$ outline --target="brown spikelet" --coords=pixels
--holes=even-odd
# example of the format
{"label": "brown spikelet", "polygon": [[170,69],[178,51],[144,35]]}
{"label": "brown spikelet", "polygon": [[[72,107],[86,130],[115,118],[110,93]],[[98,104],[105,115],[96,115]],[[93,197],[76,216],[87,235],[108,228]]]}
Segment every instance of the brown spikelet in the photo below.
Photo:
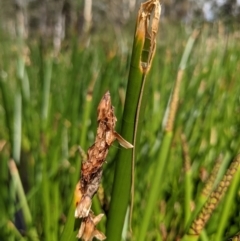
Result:
{"label": "brown spikelet", "polygon": [[179,102],[179,97],[180,87],[182,82],[184,71],[181,69],[179,69],[177,76],[177,77],[174,88],[172,94],[170,103],[169,108],[168,118],[167,121],[165,129],[166,132],[172,132],[173,130],[175,118],[176,115]]}
{"label": "brown spikelet", "polygon": [[240,241],[240,233],[237,234],[233,236],[235,237],[233,237],[228,240],[233,241]]}
{"label": "brown spikelet", "polygon": [[189,171],[191,168],[191,161],[189,152],[189,148],[185,134],[182,133],[181,135],[182,149],[184,161],[184,166],[185,172]]}
{"label": "brown spikelet", "polygon": [[208,197],[212,191],[214,187],[214,183],[216,179],[218,172],[220,168],[222,159],[222,155],[220,155],[217,159],[215,164],[208,179],[207,180],[205,185],[202,191],[202,195],[206,197]]}
{"label": "brown spikelet", "polygon": [[238,155],[233,161],[227,171],[222,180],[217,187],[217,189],[213,192],[212,192],[203,208],[198,216],[194,221],[190,228],[189,233],[190,234],[195,235],[199,235],[203,229],[215,209],[223,197],[227,190],[234,176],[236,172],[240,165],[240,155]]}

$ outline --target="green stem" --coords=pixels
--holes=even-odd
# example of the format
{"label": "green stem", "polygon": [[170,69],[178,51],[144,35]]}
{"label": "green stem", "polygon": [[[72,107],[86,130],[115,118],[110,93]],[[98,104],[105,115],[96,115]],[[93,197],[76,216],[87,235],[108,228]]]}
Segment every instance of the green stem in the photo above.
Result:
{"label": "green stem", "polygon": [[137,241],[142,241],[146,240],[146,236],[147,230],[149,225],[153,210],[156,208],[156,201],[158,197],[159,193],[159,183],[163,180],[163,176],[165,168],[166,163],[167,161],[171,143],[173,134],[171,133],[173,132],[166,132],[163,138],[162,144],[159,151],[159,155],[157,159],[157,166],[155,170],[155,174],[151,182],[152,184],[150,192],[148,194],[148,200],[147,204],[141,224],[142,224],[140,230]]}
{"label": "green stem", "polygon": [[21,148],[21,143],[22,125],[22,97],[20,91],[17,91],[16,95],[15,93],[14,108],[14,118],[13,123],[14,121],[13,132],[13,159],[18,163],[20,162]]}
{"label": "green stem", "polygon": [[31,238],[34,241],[39,241],[36,229],[33,227],[32,226],[32,218],[31,214],[27,201],[19,174],[15,163],[14,160],[10,160],[9,163],[9,169],[13,180],[16,186],[16,190],[22,210],[25,222],[26,222],[27,227],[29,227],[29,231],[28,233]]}
{"label": "green stem", "polygon": [[[134,163],[135,155],[138,151],[139,142],[143,118],[148,98],[147,94],[150,83],[146,78],[150,69],[156,46],[156,37],[158,22],[160,14],[160,7],[159,2],[153,0],[142,4],[138,16],[132,51],[131,66],[129,74],[127,90],[123,116],[121,134],[123,138],[132,143],[134,143],[134,150],[119,149],[117,156],[113,186],[109,213],[108,215],[106,235],[108,240],[116,241],[121,239],[124,222],[129,202],[130,192],[132,189],[132,197],[133,199],[134,173]],[[153,14],[152,26],[145,27],[150,23],[147,20],[146,16],[150,17],[151,14]],[[152,33],[148,32],[151,27]]]}
{"label": "green stem", "polygon": [[225,200],[224,205],[222,209],[221,216],[220,214],[218,225],[217,232],[214,238],[216,240],[222,240],[223,238],[223,233],[226,227],[229,217],[231,213],[232,208],[232,204],[238,189],[239,189],[240,179],[240,164],[237,171],[234,175],[234,177],[230,186],[227,194]]}

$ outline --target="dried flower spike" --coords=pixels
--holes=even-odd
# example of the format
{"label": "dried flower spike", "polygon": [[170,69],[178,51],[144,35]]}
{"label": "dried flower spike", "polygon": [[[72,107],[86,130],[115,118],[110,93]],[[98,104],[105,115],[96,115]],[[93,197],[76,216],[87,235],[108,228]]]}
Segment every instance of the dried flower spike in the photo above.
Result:
{"label": "dried flower spike", "polygon": [[232,180],[240,165],[240,153],[232,162],[222,180],[218,185],[215,191],[212,192],[209,197],[207,202],[206,202],[198,216],[194,221],[191,226],[189,232],[189,234],[194,235],[200,235],[200,234],[203,229],[214,211],[225,194]]}
{"label": "dried flower spike", "polygon": [[109,148],[113,142],[116,138],[120,143],[120,144],[126,148],[132,148],[133,146],[128,142],[122,138],[119,134],[115,132],[115,127],[117,119],[114,114],[114,109],[111,103],[110,93],[106,92],[100,102],[97,110],[98,114],[97,121],[98,119],[98,125],[95,143],[88,149],[87,156],[86,160],[82,162],[81,171],[81,177],[80,181],[77,185],[75,193],[76,208],[75,213],[75,218],[82,218],[87,217],[91,207],[92,202],[92,198],[97,191],[101,180],[102,174],[102,166],[105,161]]}
{"label": "dried flower spike", "polygon": [[75,205],[76,203],[75,216],[77,218],[82,218],[81,225],[77,237],[85,241],[91,241],[95,237],[100,240],[104,240],[106,238],[105,235],[96,229],[96,225],[102,218],[103,214],[99,214],[96,218],[91,210],[92,200],[94,195],[97,191],[99,187],[101,181],[102,173],[102,167],[108,153],[109,148],[113,142],[117,139],[122,146],[126,148],[133,148],[132,144],[128,142],[115,131],[115,127],[117,119],[114,114],[114,109],[111,103],[111,97],[108,91],[103,97],[100,102],[97,111],[98,111],[98,115],[97,119],[98,123],[97,134],[96,133],[95,143],[88,149],[86,158],[83,161],[81,167],[81,177],[79,182],[77,183],[75,191]]}

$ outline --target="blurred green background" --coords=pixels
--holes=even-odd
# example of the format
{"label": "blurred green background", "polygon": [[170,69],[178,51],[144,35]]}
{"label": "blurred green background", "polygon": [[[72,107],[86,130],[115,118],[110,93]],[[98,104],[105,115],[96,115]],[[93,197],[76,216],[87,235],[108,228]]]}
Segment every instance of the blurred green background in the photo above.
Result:
{"label": "blurred green background", "polygon": [[[86,151],[94,142],[97,124],[97,106],[104,93],[109,89],[118,121],[116,130],[120,129],[128,76],[135,22],[137,10],[141,1],[32,1],[1,1],[0,20],[0,205],[0,240],[59,240],[73,196],[73,192],[80,173],[80,156],[77,150],[78,144]],[[164,172],[164,182],[159,184],[159,197],[145,240],[178,240],[184,234],[186,215],[184,204],[185,196],[185,163],[182,147],[181,134],[185,135],[189,151],[191,171],[191,204],[193,209],[204,185],[217,159],[221,159],[221,166],[218,179],[223,175],[230,162],[239,153],[240,101],[240,86],[239,82],[240,58],[239,1],[212,1],[209,6],[208,1],[163,1],[159,32],[157,38],[157,49],[150,76],[151,84],[140,143],[141,147],[136,160],[134,211],[132,223],[134,234],[131,239],[128,232],[123,232],[123,240],[135,240],[141,226],[141,218],[145,211],[148,192],[156,165],[163,134],[164,116],[167,111],[168,102],[177,74],[179,64],[188,39],[194,29],[199,28],[201,32],[194,46],[185,70],[180,93],[179,105],[170,152]],[[225,217],[226,201],[222,201],[206,227],[207,235],[201,240],[213,240],[218,230],[219,220],[223,219],[222,240],[226,240],[240,231],[240,189],[238,185],[231,197],[231,207]],[[102,210],[107,216],[109,205],[115,164],[114,159],[119,147],[117,143],[111,147],[104,167],[103,180],[97,198]],[[104,230],[104,223],[99,229]]]}

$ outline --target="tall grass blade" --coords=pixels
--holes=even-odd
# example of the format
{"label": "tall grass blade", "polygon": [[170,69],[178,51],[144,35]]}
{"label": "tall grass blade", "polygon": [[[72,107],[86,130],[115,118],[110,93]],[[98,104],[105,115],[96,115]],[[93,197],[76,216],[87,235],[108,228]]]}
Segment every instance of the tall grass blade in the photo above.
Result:
{"label": "tall grass blade", "polygon": [[184,163],[185,180],[184,181],[185,186],[184,191],[185,196],[184,199],[184,216],[185,214],[184,221],[184,227],[186,228],[187,225],[189,221],[191,215],[191,211],[192,193],[192,177],[191,162],[190,157],[188,144],[186,138],[187,137],[183,134],[182,133],[181,137],[183,153]]}
{"label": "tall grass blade", "polygon": [[[63,230],[60,236],[60,241],[75,241],[80,225],[80,221],[79,219],[75,219],[74,214],[76,206],[75,196],[73,195],[72,195],[70,208],[69,209],[66,222]],[[76,170],[77,170],[73,175],[72,177],[74,185],[77,182],[79,178],[79,173],[81,162],[79,157],[77,156],[75,164],[76,166]],[[71,193],[74,194],[75,189],[75,185]]]}
{"label": "tall grass blade", "polygon": [[[71,204],[67,217],[67,221],[65,225],[62,233],[60,239],[60,241],[76,241],[77,239],[76,237],[77,235],[80,224],[79,225],[80,221],[78,220],[76,221],[75,217],[74,219],[75,206],[75,202],[73,201],[72,200]],[[77,226],[76,224],[75,226],[75,222],[76,222],[79,221]]]}
{"label": "tall grass blade", "polygon": [[10,144],[13,145],[13,111],[11,107],[13,100],[9,97],[12,96],[12,92],[10,88],[8,87],[9,83],[8,84],[9,79],[8,78],[8,74],[2,70],[1,69],[0,76],[0,86],[2,97],[2,105],[5,111],[5,124],[8,130],[8,136]]}
{"label": "tall grass blade", "polygon": [[7,226],[8,231],[10,231],[14,236],[14,238],[20,241],[26,241],[26,240],[17,229],[13,223],[9,221],[6,226]]}
{"label": "tall grass blade", "polygon": [[[225,199],[221,213],[219,220],[217,231],[216,235],[214,235],[214,239],[217,240],[221,240],[225,237],[223,237],[223,233],[227,225],[228,220],[231,213],[232,208],[232,203],[234,203],[234,199],[236,194],[239,189],[240,185],[240,161],[236,172],[232,181]],[[237,207],[237,210],[239,210],[239,207]]]}
{"label": "tall grass blade", "polygon": [[22,135],[21,137],[22,131],[22,97],[20,91],[17,91],[15,95],[14,102],[14,116],[13,120],[14,124],[13,129],[13,159],[18,163],[20,162],[21,148],[21,141]]}
{"label": "tall grass blade", "polygon": [[173,135],[175,118],[177,111],[179,99],[179,94],[185,68],[194,43],[198,34],[195,30],[190,37],[187,44],[180,63],[176,81],[171,98],[169,105],[169,109],[166,110],[167,116],[167,120],[164,132],[163,140],[162,141],[157,159],[157,165],[154,172],[153,177],[151,181],[151,188],[148,194],[148,198],[143,218],[141,222],[141,225],[137,240],[142,241],[146,240],[147,230],[150,224],[152,215],[155,208],[156,204],[160,191],[159,185],[163,180],[163,176],[167,161],[171,143]]}
{"label": "tall grass blade", "polygon": [[[222,180],[219,184],[214,192],[212,192],[207,201],[203,207],[201,211],[197,217],[193,222],[189,230],[189,234],[185,235],[183,238],[184,241],[192,240],[193,237],[198,238],[206,224],[210,218],[213,212],[217,207],[224,196],[233,178],[236,174],[237,178],[234,181],[237,183],[234,183],[233,188],[238,184],[239,178],[238,174],[239,174],[240,159],[240,155],[238,155],[233,161],[227,171]],[[221,235],[221,232],[220,234],[217,235]]]}
{"label": "tall grass blade", "polygon": [[9,167],[10,173],[14,182],[16,185],[16,193],[17,193],[20,205],[21,208],[23,212],[23,216],[26,224],[28,228],[28,234],[31,238],[31,240],[36,241],[38,241],[39,240],[38,235],[36,230],[33,226],[31,213],[27,202],[26,195],[25,195],[21,180],[15,163],[14,160],[10,160],[9,163]]}
{"label": "tall grass blade", "polygon": [[[161,8],[159,2],[155,0],[151,0],[142,4],[138,14],[132,51],[131,66],[128,81],[127,91],[122,122],[121,134],[123,138],[134,144],[134,150],[129,150],[119,149],[117,156],[114,179],[109,213],[107,221],[107,231],[106,235],[108,240],[116,241],[121,240],[122,231],[129,201],[130,190],[132,189],[132,196],[134,189],[134,165],[135,153],[137,153],[142,121],[144,116],[145,107],[147,102],[147,92],[149,85],[149,81],[146,79],[151,66],[156,47],[156,37]],[[150,22],[150,17],[152,18]]]}
{"label": "tall grass blade", "polygon": [[50,95],[50,90],[52,74],[52,59],[49,57],[42,61],[44,62],[43,65],[43,82],[42,99],[42,110],[41,112],[43,121],[44,120],[46,120],[48,116],[49,107]]}
{"label": "tall grass blade", "polygon": [[[28,76],[27,74],[25,65],[24,60],[24,56],[19,56],[17,60],[17,77],[19,78],[23,95],[23,97],[25,100],[29,100],[30,98],[30,88]],[[24,54],[23,52],[22,55]],[[25,49],[27,49],[26,47]],[[25,51],[26,53],[26,50]]]}

